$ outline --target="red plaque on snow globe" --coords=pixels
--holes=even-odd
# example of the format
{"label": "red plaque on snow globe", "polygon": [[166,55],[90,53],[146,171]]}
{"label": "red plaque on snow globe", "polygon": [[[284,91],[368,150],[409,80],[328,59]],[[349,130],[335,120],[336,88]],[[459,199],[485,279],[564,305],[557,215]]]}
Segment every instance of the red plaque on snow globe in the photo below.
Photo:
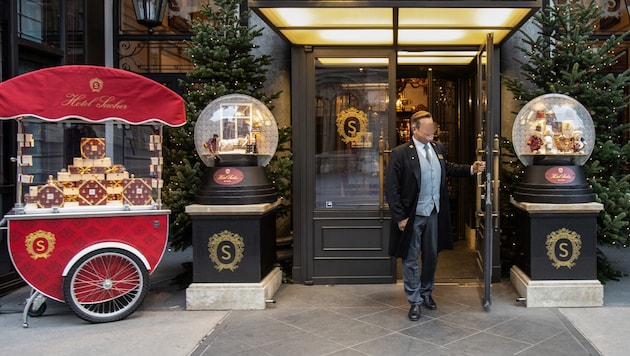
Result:
{"label": "red plaque on snow globe", "polygon": [[220,185],[232,185],[240,183],[243,179],[244,175],[242,171],[236,168],[232,167],[219,167],[214,173],[213,178],[215,182]]}

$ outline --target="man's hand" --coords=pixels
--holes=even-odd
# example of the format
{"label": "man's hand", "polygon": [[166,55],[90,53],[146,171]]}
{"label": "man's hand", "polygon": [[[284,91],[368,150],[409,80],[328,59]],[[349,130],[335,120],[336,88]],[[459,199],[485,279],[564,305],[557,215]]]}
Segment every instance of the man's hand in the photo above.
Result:
{"label": "man's hand", "polygon": [[400,231],[404,231],[405,228],[407,224],[408,220],[408,218],[405,218],[405,219],[398,222],[398,226]]}
{"label": "man's hand", "polygon": [[483,161],[475,161],[472,166],[473,173],[479,173],[485,171],[486,163]]}

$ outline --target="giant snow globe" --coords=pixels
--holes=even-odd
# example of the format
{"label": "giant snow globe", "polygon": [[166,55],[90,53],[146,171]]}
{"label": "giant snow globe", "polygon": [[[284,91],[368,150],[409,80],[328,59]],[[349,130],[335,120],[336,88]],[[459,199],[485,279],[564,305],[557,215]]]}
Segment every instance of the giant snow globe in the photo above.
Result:
{"label": "giant snow globe", "polygon": [[254,204],[276,202],[277,196],[272,184],[268,181],[264,168],[271,160],[276,151],[278,140],[278,131],[276,121],[269,109],[260,101],[250,96],[242,94],[230,94],[219,98],[208,104],[198,117],[194,132],[194,139],[197,153],[206,166],[203,185],[197,197],[197,202],[201,204],[221,205],[230,204]]}
{"label": "giant snow globe", "polygon": [[514,199],[518,201],[542,203],[577,203],[594,201],[594,196],[585,178],[582,167],[591,155],[595,140],[595,132],[592,119],[586,108],[576,100],[563,94],[552,93],[539,96],[528,102],[519,112],[513,125],[512,138],[515,151],[520,161],[526,166],[524,176],[514,192]]}

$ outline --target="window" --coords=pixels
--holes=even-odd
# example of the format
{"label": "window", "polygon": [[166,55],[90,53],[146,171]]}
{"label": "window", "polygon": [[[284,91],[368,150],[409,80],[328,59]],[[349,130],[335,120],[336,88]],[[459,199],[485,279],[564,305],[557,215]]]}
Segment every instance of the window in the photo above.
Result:
{"label": "window", "polygon": [[38,43],[57,47],[61,47],[61,9],[60,0],[52,0],[48,1],[36,0],[18,0],[18,36],[23,39]]}
{"label": "window", "polygon": [[120,1],[120,8],[118,36],[118,52],[119,68],[139,73],[183,73],[193,71],[193,66],[184,50],[189,46],[184,42],[191,37],[191,21],[201,16],[200,11],[203,7],[214,2],[210,0],[170,0],[168,4],[167,11],[161,25],[154,28],[151,36],[147,32],[147,28],[137,23],[132,1]]}
{"label": "window", "polygon": [[316,208],[373,208],[379,204],[379,138],[387,135],[389,91],[387,66],[348,66],[324,65],[320,58],[316,70],[316,134],[316,165],[317,169],[316,182]]}

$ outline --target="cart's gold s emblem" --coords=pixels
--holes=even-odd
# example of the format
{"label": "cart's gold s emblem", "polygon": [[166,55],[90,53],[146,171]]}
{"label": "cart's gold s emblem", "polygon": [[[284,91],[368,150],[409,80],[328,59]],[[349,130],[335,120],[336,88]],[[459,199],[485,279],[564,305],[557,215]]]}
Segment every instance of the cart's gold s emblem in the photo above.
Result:
{"label": "cart's gold s emblem", "polygon": [[236,233],[225,230],[210,237],[208,244],[209,257],[214,264],[216,269],[220,271],[227,269],[234,271],[238,266],[243,257],[244,247],[244,242],[242,237]]}
{"label": "cart's gold s emblem", "polygon": [[91,88],[92,92],[99,92],[103,89],[104,83],[100,78],[96,77],[94,78],[92,78],[89,82],[90,90]]}
{"label": "cart's gold s emblem", "polygon": [[553,266],[557,269],[564,267],[571,268],[576,265],[575,261],[580,257],[581,243],[582,245],[581,237],[578,233],[565,228],[560,229],[552,232],[547,236],[546,243],[547,255],[553,263]]}
{"label": "cart's gold s emblem", "polygon": [[363,137],[367,131],[368,121],[366,113],[356,108],[349,108],[339,113],[336,120],[337,132],[341,137],[343,142],[348,143],[357,143],[361,142]]}
{"label": "cart's gold s emblem", "polygon": [[25,241],[26,248],[31,258],[35,260],[41,258],[46,258],[50,257],[55,247],[56,239],[53,233],[41,230],[27,234]]}

